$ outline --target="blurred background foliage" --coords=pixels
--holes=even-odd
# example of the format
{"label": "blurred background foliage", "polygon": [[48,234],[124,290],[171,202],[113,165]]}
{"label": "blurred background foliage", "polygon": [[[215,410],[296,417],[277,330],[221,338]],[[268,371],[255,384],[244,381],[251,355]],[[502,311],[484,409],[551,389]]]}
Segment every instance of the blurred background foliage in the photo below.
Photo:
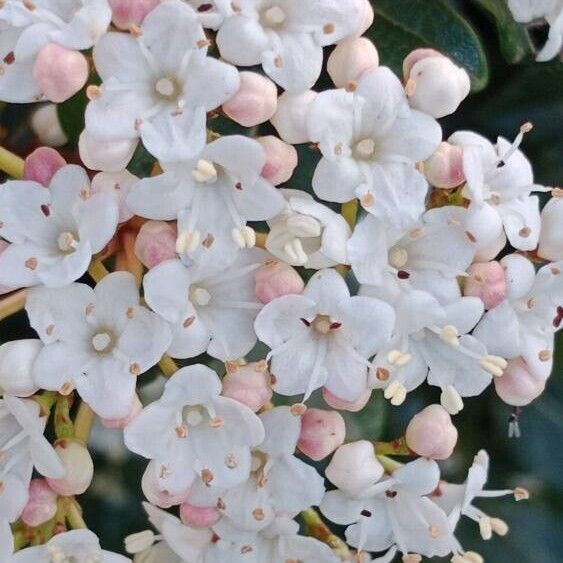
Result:
{"label": "blurred background foliage", "polygon": [[[400,75],[403,57],[411,50],[420,47],[432,47],[446,53],[469,71],[472,82],[472,94],[454,115],[442,120],[445,139],[458,128],[475,130],[494,140],[499,134],[512,140],[522,122],[533,121],[534,129],[524,140],[523,149],[533,163],[538,183],[555,186],[561,179],[563,104],[563,66],[560,61],[534,63],[533,46],[546,38],[545,25],[526,30],[514,22],[503,0],[373,0],[376,16],[374,25],[367,33],[379,50],[381,63],[390,66]],[[480,505],[486,512],[504,518],[512,527],[508,536],[482,543],[475,523],[466,520],[461,527],[460,538],[466,548],[480,552],[488,562],[507,563],[517,559],[522,563],[561,563],[563,559],[563,539],[560,528],[563,514],[563,337],[559,334],[554,372],[542,397],[523,410],[520,421],[523,435],[521,439],[507,439],[508,417],[511,411],[496,395],[492,386],[483,396],[466,400],[466,408],[454,420],[461,434],[456,454],[442,465],[444,478],[462,481],[475,453],[483,447],[490,452],[492,464],[489,488],[503,488],[521,485],[528,487],[533,494],[530,502],[516,504],[510,499],[481,501]],[[96,427],[91,441],[97,470],[92,488],[80,499],[89,526],[101,536],[105,548],[121,551],[123,538],[129,533],[146,528],[146,521],[140,505],[142,498],[140,482],[145,462],[124,451],[120,432]],[[438,389],[425,387],[410,395],[402,408],[390,408],[377,392],[362,413],[347,415],[348,439],[364,438],[390,440],[401,435],[411,417],[426,405],[439,400]],[[0,139],[3,145],[25,156],[37,146],[27,125],[30,106],[4,106],[0,119]],[[59,115],[70,142],[62,151],[68,161],[77,161],[76,140],[83,127],[83,115],[86,97],[81,93],[59,107]],[[289,185],[310,191],[310,181],[318,156],[309,146],[299,146],[300,165]],[[0,324],[0,342],[34,336],[23,313]],[[267,125],[249,132],[218,116],[211,121],[210,128],[218,133],[266,134],[272,131]],[[160,395],[164,380],[155,372],[142,377],[142,398],[145,403]],[[137,175],[147,175],[155,161],[140,147],[129,167]],[[222,375],[223,366],[205,355],[197,359],[215,368]],[[323,74],[318,88],[331,88],[330,80]],[[323,399],[313,397],[320,407]]]}

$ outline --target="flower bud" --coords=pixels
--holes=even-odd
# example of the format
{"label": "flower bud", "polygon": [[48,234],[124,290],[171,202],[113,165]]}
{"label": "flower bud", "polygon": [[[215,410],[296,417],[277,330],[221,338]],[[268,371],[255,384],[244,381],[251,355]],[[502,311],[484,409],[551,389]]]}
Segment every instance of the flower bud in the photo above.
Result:
{"label": "flower bud", "polygon": [[419,455],[429,459],[440,460],[446,459],[450,457],[457,442],[458,436],[458,432],[455,426],[451,423],[451,418],[447,411],[440,405],[435,404],[427,407],[413,417],[407,426],[406,435],[406,443],[410,449]]}
{"label": "flower bud", "polygon": [[39,147],[26,157],[24,164],[24,179],[27,180],[37,182],[44,186],[48,186],[52,178],[58,170],[67,164],[64,158],[55,149],[48,147]]}
{"label": "flower bud", "polygon": [[119,30],[128,30],[134,25],[139,26],[149,12],[161,2],[161,0],[109,0],[109,4],[112,10],[112,22]]}
{"label": "flower bud", "polygon": [[137,394],[135,393],[132,406],[130,411],[128,415],[122,418],[118,419],[101,419],[102,424],[107,428],[114,429],[122,429],[126,427],[139,413],[144,408]]}
{"label": "flower bud", "polygon": [[140,229],[135,242],[134,252],[138,259],[149,269],[153,268],[165,260],[176,258],[176,242],[177,236],[176,229],[171,225],[163,221],[147,221]]}
{"label": "flower bud", "polygon": [[184,503],[187,499],[190,493],[189,488],[179,494],[172,494],[165,490],[161,490],[157,478],[157,472],[160,466],[153,461],[150,461],[147,466],[143,475],[141,483],[141,487],[144,495],[150,503],[163,509],[167,509],[174,506]]}
{"label": "flower bud", "polygon": [[93,177],[91,187],[93,193],[104,193],[112,196],[118,205],[119,213],[119,223],[127,221],[134,215],[129,209],[126,203],[127,196],[132,187],[139,181],[138,177],[126,170],[119,172],[100,172]]}
{"label": "flower bud", "polygon": [[92,481],[94,470],[93,462],[87,448],[79,442],[69,439],[63,439],[55,442],[55,450],[63,464],[66,470],[66,476],[59,479],[47,479],[49,486],[57,493],[62,496],[70,496],[83,494],[89,487]]}
{"label": "flower bud", "polygon": [[518,254],[509,254],[501,259],[500,264],[505,270],[505,274],[507,286],[507,298],[513,300],[519,299],[525,297],[529,292],[534,284],[536,273],[532,262],[523,256]]}
{"label": "flower bud", "polygon": [[327,411],[313,408],[309,408],[301,418],[301,430],[297,446],[300,451],[314,461],[318,461],[325,458],[329,455],[344,442],[346,429],[343,417],[337,411]]}
{"label": "flower bud", "polygon": [[266,404],[271,398],[273,394],[271,387],[271,375],[265,361],[247,364],[243,366],[233,363],[227,365],[227,372],[222,381],[223,390],[222,394],[247,406],[255,413]]}
{"label": "flower bud", "polygon": [[463,169],[463,148],[446,142],[441,142],[436,150],[424,163],[423,171],[426,178],[431,185],[437,188],[450,189],[460,185],[465,181]]}
{"label": "flower bud", "polygon": [[68,140],[61,126],[56,105],[49,103],[40,106],[32,115],[30,123],[32,128],[40,143],[47,146],[54,147],[60,147],[66,144]]}
{"label": "flower bud", "polygon": [[266,155],[266,162],[260,175],[275,186],[289,181],[294,171],[298,164],[298,157],[296,149],[291,145],[272,135],[257,138],[256,140],[261,144],[265,151]]}
{"label": "flower bud", "polygon": [[349,84],[358,80],[365,71],[376,68],[379,64],[379,56],[375,45],[368,39],[364,37],[359,37],[347,40],[337,45],[329,57],[327,63],[327,70],[334,84],[339,88],[346,88]]}
{"label": "flower bud", "polygon": [[325,472],[326,476],[336,487],[352,494],[358,493],[366,489],[380,479],[384,473],[384,469],[376,457],[373,444],[365,439],[340,446],[335,452]]}
{"label": "flower bud", "polygon": [[[11,287],[0,284],[0,295],[14,291],[16,288]],[[0,255],[11,245],[7,241],[0,239]]]}
{"label": "flower bud", "polygon": [[89,73],[88,62],[84,55],[78,51],[68,49],[55,43],[49,43],[41,48],[36,58],[33,68],[33,76],[45,97],[52,102],[60,103],[70,98],[84,86],[88,78]]}
{"label": "flower bud", "polygon": [[271,122],[276,129],[280,137],[286,142],[292,144],[306,143],[310,140],[307,127],[307,116],[310,105],[315,100],[317,93],[311,90],[300,93],[296,93],[284,92],[278,99],[277,111],[271,119]]}
{"label": "flower bud", "polygon": [[357,399],[354,401],[346,401],[337,397],[330,392],[327,388],[322,388],[322,395],[325,402],[334,409],[347,411],[350,412],[359,412],[365,407],[371,396],[372,390],[368,389]]}
{"label": "flower bud", "polygon": [[449,58],[431,49],[416,49],[405,58],[403,68],[406,85],[406,91],[411,107],[418,109],[436,118],[444,117],[454,112],[469,93],[470,89],[470,80],[466,71],[452,62]]}
{"label": "flower bud", "polygon": [[57,495],[49,486],[45,479],[40,478],[31,480],[29,487],[29,496],[27,504],[21,516],[22,521],[28,526],[33,527],[37,527],[53,518],[57,511]]}
{"label": "flower bud", "polygon": [[538,254],[543,258],[553,261],[563,260],[563,190],[559,189],[558,192],[556,188],[553,193],[560,194],[550,199],[543,209],[541,215],[541,232],[539,240]]}
{"label": "flower bud", "polygon": [[138,139],[124,139],[100,140],[88,134],[85,129],[80,135],[78,144],[79,148],[80,158],[86,167],[93,170],[99,170],[107,172],[119,172],[125,169],[132,157],[136,149],[138,143]]}
{"label": "flower bud", "polygon": [[20,397],[28,397],[34,394],[39,388],[34,382],[32,376],[32,368],[36,358],[43,347],[42,342],[38,339],[26,339],[10,341],[0,346],[0,390],[7,394]]}
{"label": "flower bud", "polygon": [[180,517],[183,524],[198,529],[207,528],[217,523],[221,515],[218,509],[214,507],[201,507],[193,506],[187,503],[183,503],[180,507]]}
{"label": "flower bud", "polygon": [[295,269],[284,262],[273,260],[269,260],[255,271],[255,294],[259,301],[266,304],[278,297],[290,294],[301,294],[304,288],[304,283],[302,279]]}
{"label": "flower bud", "polygon": [[505,300],[507,293],[507,287],[504,268],[496,261],[481,263],[474,263],[468,269],[469,277],[465,278],[464,293],[465,296],[471,296],[480,298],[483,302],[486,310],[492,309]]}
{"label": "flower bud", "polygon": [[534,376],[525,361],[519,357],[509,361],[502,377],[494,378],[495,389],[500,398],[509,405],[519,407],[527,405],[539,396],[545,390],[545,381],[538,377]]}
{"label": "flower bud", "polygon": [[231,98],[223,104],[222,108],[226,115],[237,123],[246,127],[252,127],[264,123],[270,119],[276,111],[277,105],[277,88],[274,82],[262,75],[257,73],[246,71],[239,72],[240,78],[240,86],[238,92]]}

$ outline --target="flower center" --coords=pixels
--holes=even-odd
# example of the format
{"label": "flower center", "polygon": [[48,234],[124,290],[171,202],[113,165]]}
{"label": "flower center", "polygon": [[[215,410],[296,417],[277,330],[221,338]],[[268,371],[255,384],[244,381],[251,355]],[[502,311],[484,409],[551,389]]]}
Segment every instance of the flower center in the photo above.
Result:
{"label": "flower center", "polygon": [[218,173],[216,168],[212,162],[203,159],[199,159],[195,167],[192,171],[192,176],[197,182],[210,184],[216,181],[218,176]]}
{"label": "flower center", "polygon": [[[79,563],[79,558],[72,555],[67,555],[64,551],[60,546],[50,545],[52,546],[48,546],[47,552],[49,559],[49,563]],[[99,563],[103,560],[99,553],[94,553],[80,558],[83,563]]]}
{"label": "flower center", "polygon": [[372,138],[366,138],[356,143],[353,149],[353,153],[356,158],[362,160],[371,160],[375,157],[376,151],[376,141]]}
{"label": "flower center", "polygon": [[94,335],[92,339],[92,345],[95,351],[100,352],[106,352],[112,343],[112,337],[109,333],[105,332],[101,332]]}
{"label": "flower center", "polygon": [[318,333],[322,335],[326,335],[332,331],[337,329],[341,327],[341,323],[332,321],[328,315],[317,315],[311,324],[314,330]]}
{"label": "flower center", "polygon": [[189,291],[189,298],[192,303],[199,306],[207,306],[211,300],[211,296],[209,292],[204,288],[196,286],[192,286]]}
{"label": "flower center", "polygon": [[74,251],[78,246],[78,242],[73,233],[69,231],[65,231],[58,236],[57,243],[60,250],[65,253],[70,253]]}
{"label": "flower center", "polygon": [[286,14],[282,8],[278,5],[275,5],[263,11],[261,15],[261,22],[264,27],[274,28],[282,25],[286,20]]}
{"label": "flower center", "polygon": [[408,253],[406,249],[398,247],[395,247],[390,250],[389,255],[389,264],[395,268],[399,269],[403,267],[407,264],[408,258]]}
{"label": "flower center", "polygon": [[155,82],[155,90],[158,96],[166,100],[173,100],[177,99],[179,95],[181,90],[176,80],[172,78],[162,77]]}

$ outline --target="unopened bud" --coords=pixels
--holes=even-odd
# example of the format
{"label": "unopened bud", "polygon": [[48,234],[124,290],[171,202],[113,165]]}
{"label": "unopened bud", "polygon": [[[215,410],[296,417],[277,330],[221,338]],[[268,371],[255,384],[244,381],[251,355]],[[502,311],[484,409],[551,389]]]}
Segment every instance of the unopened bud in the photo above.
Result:
{"label": "unopened bud", "polygon": [[127,31],[134,25],[139,26],[143,21],[146,15],[155,7],[160,4],[161,0],[108,0],[112,11],[112,23],[119,29]]}
{"label": "unopened bud", "polygon": [[26,397],[33,395],[38,389],[33,380],[32,375],[32,367],[39,353],[43,347],[42,342],[38,339],[26,339],[10,341],[0,346],[0,389],[5,393],[13,396]]}
{"label": "unopened bud", "polygon": [[94,471],[93,461],[87,448],[77,441],[64,439],[58,441],[55,445],[55,450],[63,464],[66,470],[66,476],[59,479],[47,479],[49,486],[57,493],[62,496],[70,496],[83,494],[87,490],[91,483],[93,477]]}
{"label": "unopened bud", "polygon": [[337,45],[329,57],[327,64],[327,70],[336,87],[341,88],[346,88],[349,84],[358,80],[365,71],[376,68],[379,64],[379,56],[375,45],[368,39],[364,37],[349,39]]}
{"label": "unopened bud", "polygon": [[93,177],[91,185],[92,193],[103,193],[112,196],[118,205],[119,213],[119,222],[122,223],[128,220],[134,215],[129,209],[126,203],[127,196],[132,187],[139,181],[139,178],[126,170],[118,172],[100,172]]}
{"label": "unopened bud", "polygon": [[114,429],[122,429],[126,427],[139,413],[144,408],[137,394],[135,393],[132,406],[128,415],[122,418],[118,419],[101,419],[102,424],[107,428]]}
{"label": "unopened bud", "polygon": [[199,507],[191,505],[187,503],[183,503],[180,507],[180,517],[183,523],[187,526],[198,529],[207,528],[216,524],[221,516],[221,514],[216,507]]}
{"label": "unopened bud", "polygon": [[430,405],[414,416],[407,426],[406,435],[406,441],[409,448],[419,455],[429,459],[440,460],[446,459],[450,457],[455,447],[458,437],[458,432],[456,428],[452,423],[451,418],[447,411],[440,405]]}
{"label": "unopened bud", "polygon": [[39,183],[44,186],[48,186],[55,173],[61,168],[67,164],[64,158],[55,149],[48,147],[40,147],[26,157],[24,165],[24,179]]}
{"label": "unopened bud", "polygon": [[437,188],[450,189],[462,184],[465,180],[463,169],[463,148],[446,142],[442,142],[431,156],[424,162],[423,171],[426,178],[431,185]]}
{"label": "unopened bud", "polygon": [[304,288],[304,283],[301,277],[293,267],[283,262],[274,260],[270,260],[257,269],[255,273],[255,294],[259,301],[266,304],[278,297],[291,294],[301,294]]}
{"label": "unopened bud", "polygon": [[331,393],[327,388],[322,388],[322,395],[325,402],[334,409],[338,410],[342,410],[350,412],[358,412],[362,410],[368,402],[371,396],[372,390],[368,389],[361,394],[355,401],[347,401],[340,398]]}
{"label": "unopened bud", "polygon": [[545,390],[545,381],[538,377],[533,375],[528,366],[522,358],[516,358],[509,361],[502,377],[494,378],[495,389],[500,398],[509,405],[518,407],[527,405],[539,396]]}
{"label": "unopened bud", "polygon": [[298,164],[298,157],[296,149],[291,145],[272,135],[257,138],[256,140],[261,144],[265,151],[266,155],[266,162],[260,175],[274,185],[278,185],[287,182],[292,176],[294,171]]}
{"label": "unopened bud", "polygon": [[119,172],[126,168],[134,153],[138,143],[138,139],[120,139],[102,140],[92,136],[84,130],[79,138],[79,147],[80,157],[85,166],[90,169],[108,172]]}
{"label": "unopened bud", "polygon": [[51,103],[47,103],[39,107],[32,115],[30,124],[40,143],[44,145],[57,148],[66,144],[68,140],[61,126],[56,105]]}
{"label": "unopened bud", "polygon": [[332,453],[335,449],[343,444],[346,430],[344,418],[337,411],[328,411],[312,408],[306,411],[301,420],[301,431],[297,445],[298,449],[312,460],[317,461],[323,459]]}
{"label": "unopened bud", "polygon": [[467,269],[469,276],[465,278],[464,293],[465,296],[471,296],[480,298],[483,302],[485,309],[489,310],[494,308],[506,299],[507,291],[505,272],[500,263],[494,261],[482,263],[474,263]]}
{"label": "unopened bud", "polygon": [[223,389],[222,394],[248,406],[253,412],[257,412],[261,408],[270,400],[273,394],[271,387],[271,381],[272,377],[265,362],[258,362],[240,366],[233,364],[232,368],[228,370],[222,381]]}
{"label": "unopened bud", "polygon": [[286,142],[292,144],[306,143],[310,140],[307,127],[307,116],[310,106],[317,96],[316,92],[309,90],[298,94],[292,93],[286,91],[279,97],[278,102],[277,110],[271,120],[279,135]]}
{"label": "unopened bud", "polygon": [[170,224],[163,221],[147,221],[140,229],[135,242],[134,251],[138,259],[149,269],[153,268],[165,260],[176,258],[176,244],[177,236],[176,231]]}
{"label": "unopened bud", "polygon": [[30,482],[29,489],[29,496],[27,504],[21,516],[22,521],[28,526],[33,527],[37,527],[53,518],[57,511],[57,493],[52,490],[45,479],[34,479]]}
{"label": "unopened bud", "polygon": [[556,261],[563,260],[563,197],[559,196],[550,199],[543,209],[541,215],[541,232],[539,240],[538,254],[543,258],[547,260]]}

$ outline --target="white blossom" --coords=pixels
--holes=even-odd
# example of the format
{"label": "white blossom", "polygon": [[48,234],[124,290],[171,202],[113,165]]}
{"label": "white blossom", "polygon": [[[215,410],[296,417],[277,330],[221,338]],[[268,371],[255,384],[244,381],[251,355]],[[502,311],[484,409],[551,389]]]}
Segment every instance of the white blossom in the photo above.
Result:
{"label": "white blossom", "polygon": [[0,394],[10,395],[22,397],[27,397],[32,395],[39,390],[32,377],[32,367],[34,362],[43,346],[40,340],[36,339],[13,340],[5,343],[0,346]]}

